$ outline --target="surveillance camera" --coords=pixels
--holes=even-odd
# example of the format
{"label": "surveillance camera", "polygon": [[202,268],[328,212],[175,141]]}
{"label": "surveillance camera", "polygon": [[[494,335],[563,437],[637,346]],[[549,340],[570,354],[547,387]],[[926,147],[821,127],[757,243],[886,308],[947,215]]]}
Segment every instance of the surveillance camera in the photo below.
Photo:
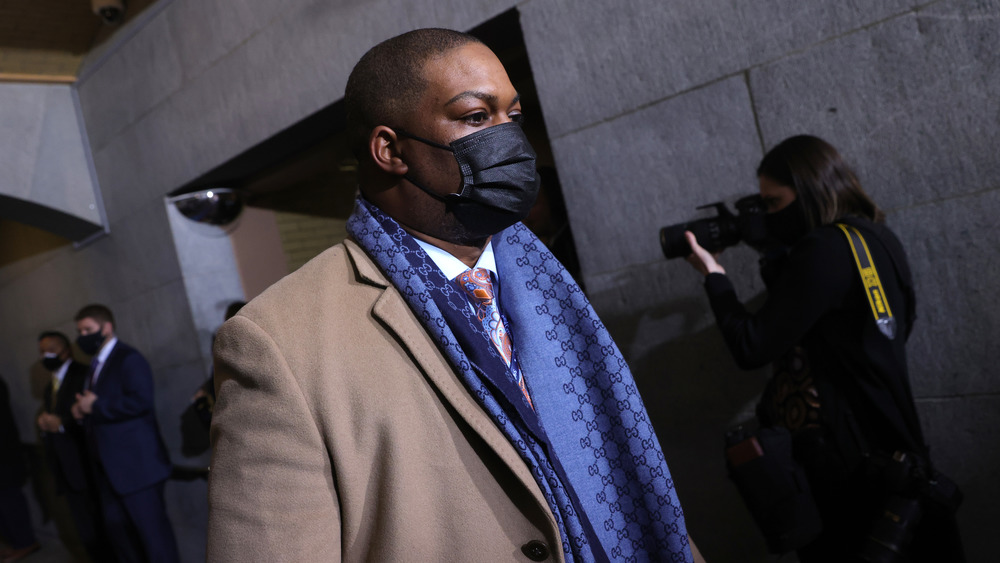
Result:
{"label": "surveillance camera", "polygon": [[123,19],[125,12],[125,4],[124,0],[91,0],[92,9],[94,13],[101,17],[104,22],[108,24],[114,24],[119,22]]}
{"label": "surveillance camera", "polygon": [[169,197],[168,201],[176,206],[179,212],[188,219],[195,222],[220,227],[226,227],[235,221],[243,209],[244,204],[242,195],[235,190],[228,188],[209,188]]}

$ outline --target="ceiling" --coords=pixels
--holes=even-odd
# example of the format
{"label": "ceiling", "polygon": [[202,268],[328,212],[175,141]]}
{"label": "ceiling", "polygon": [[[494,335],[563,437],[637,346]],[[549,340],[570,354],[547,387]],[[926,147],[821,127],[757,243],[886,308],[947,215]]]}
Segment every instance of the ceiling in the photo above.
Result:
{"label": "ceiling", "polygon": [[[91,0],[0,0],[0,82],[74,83],[79,73],[82,62],[89,51],[108,39],[125,24],[153,4],[157,0],[125,0],[125,17],[116,24],[107,24],[91,10]],[[0,219],[0,267],[72,243],[69,239],[19,222]]]}
{"label": "ceiling", "polygon": [[[296,213],[345,219],[352,210],[357,186],[356,163],[346,142],[343,102],[339,100],[173,191],[177,194],[210,187],[233,187],[245,192],[250,206]],[[73,83],[86,53],[112,35],[122,24],[108,25],[90,11],[90,0],[0,0],[0,80],[60,81]],[[517,85],[525,114],[530,116],[524,130],[538,153],[539,164],[551,164],[552,156],[516,11],[511,10],[470,31],[495,51],[506,67],[513,83]],[[51,247],[57,241],[49,236],[35,237],[21,226],[6,225],[0,219],[0,235],[7,229],[18,229],[18,241],[39,238],[27,248],[0,254],[0,266]],[[128,0],[127,18],[133,18],[156,0]]]}
{"label": "ceiling", "polygon": [[91,10],[91,0],[0,0],[0,81],[46,82],[71,83],[75,81],[83,59],[90,50],[107,39],[125,23],[153,4],[157,0],[123,0],[126,6],[125,18],[117,24],[106,24]]}

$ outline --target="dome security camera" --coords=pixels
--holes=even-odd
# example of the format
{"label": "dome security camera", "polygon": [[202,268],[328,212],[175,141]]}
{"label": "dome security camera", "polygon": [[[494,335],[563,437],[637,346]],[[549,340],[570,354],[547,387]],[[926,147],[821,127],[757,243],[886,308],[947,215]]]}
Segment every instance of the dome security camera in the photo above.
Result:
{"label": "dome security camera", "polygon": [[230,188],[208,188],[169,197],[168,202],[172,203],[183,216],[194,222],[219,227],[228,227],[240,216],[244,206],[243,198],[239,192]]}
{"label": "dome security camera", "polygon": [[101,17],[102,21],[107,24],[112,24],[119,23],[124,17],[126,7],[124,0],[91,0],[92,9],[95,14]]}

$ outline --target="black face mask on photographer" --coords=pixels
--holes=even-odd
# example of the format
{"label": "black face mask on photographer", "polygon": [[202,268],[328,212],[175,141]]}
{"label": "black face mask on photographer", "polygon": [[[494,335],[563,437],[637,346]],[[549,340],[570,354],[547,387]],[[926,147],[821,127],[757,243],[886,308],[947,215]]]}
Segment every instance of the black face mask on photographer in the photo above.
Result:
{"label": "black face mask on photographer", "polygon": [[492,235],[527,217],[538,193],[540,182],[536,168],[536,155],[519,124],[511,122],[489,127],[453,141],[447,146],[412,134],[400,129],[394,129],[397,134],[454,154],[462,178],[458,192],[442,196],[408,175],[403,177],[435,199],[442,201],[471,235],[484,237]]}
{"label": "black face mask on photographer", "polygon": [[792,246],[810,230],[803,206],[798,200],[794,200],[777,212],[765,214],[764,219],[767,234],[772,238],[788,246]]}

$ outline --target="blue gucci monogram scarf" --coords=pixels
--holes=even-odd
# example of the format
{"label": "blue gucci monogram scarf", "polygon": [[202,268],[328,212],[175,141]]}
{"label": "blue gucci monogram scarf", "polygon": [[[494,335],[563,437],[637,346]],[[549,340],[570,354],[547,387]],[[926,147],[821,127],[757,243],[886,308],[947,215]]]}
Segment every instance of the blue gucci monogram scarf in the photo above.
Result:
{"label": "blue gucci monogram scarf", "polygon": [[535,409],[528,406],[495,347],[490,344],[460,288],[447,279],[408,233],[371,203],[360,197],[346,229],[396,287],[472,394],[514,446],[532,472],[558,523],[567,561],[692,561],[684,518],[665,459],[630,372],[618,348],[571,276],[540,241],[520,222],[492,237],[500,285],[498,298],[512,335],[515,360],[524,374]]}

